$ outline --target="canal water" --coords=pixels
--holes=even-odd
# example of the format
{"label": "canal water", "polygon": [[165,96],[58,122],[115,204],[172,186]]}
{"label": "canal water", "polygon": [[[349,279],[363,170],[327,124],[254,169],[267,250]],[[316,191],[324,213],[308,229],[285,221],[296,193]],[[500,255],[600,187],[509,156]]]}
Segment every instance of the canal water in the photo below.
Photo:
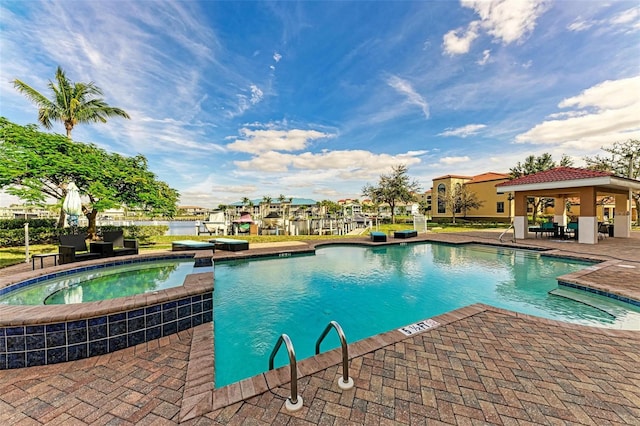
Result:
{"label": "canal water", "polygon": [[102,221],[98,223],[98,226],[103,225],[125,226],[134,225],[142,226],[155,225],[160,225],[169,226],[169,230],[164,235],[191,235],[189,236],[197,235],[196,230],[196,221],[117,221]]}

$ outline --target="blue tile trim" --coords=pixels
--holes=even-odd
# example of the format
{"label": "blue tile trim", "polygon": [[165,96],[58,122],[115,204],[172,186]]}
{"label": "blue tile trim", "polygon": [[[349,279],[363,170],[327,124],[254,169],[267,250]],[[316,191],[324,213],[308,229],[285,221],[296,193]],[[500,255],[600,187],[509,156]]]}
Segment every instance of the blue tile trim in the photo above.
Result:
{"label": "blue tile trim", "polygon": [[607,297],[626,303],[639,307],[640,307],[640,301],[623,296],[596,289],[568,282],[558,281],[558,285],[572,288]]}
{"label": "blue tile trim", "polygon": [[203,294],[184,297],[176,300],[133,310],[93,318],[41,325],[30,325],[19,327],[0,327],[0,370],[50,364],[81,359],[122,349],[166,336],[213,320],[212,291]]}

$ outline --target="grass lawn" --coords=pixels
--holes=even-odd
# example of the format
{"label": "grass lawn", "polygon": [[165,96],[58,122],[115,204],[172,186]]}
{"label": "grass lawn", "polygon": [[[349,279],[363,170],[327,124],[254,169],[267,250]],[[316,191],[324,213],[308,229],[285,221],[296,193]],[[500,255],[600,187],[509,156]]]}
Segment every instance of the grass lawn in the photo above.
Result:
{"label": "grass lawn", "polygon": [[[249,241],[251,243],[262,243],[271,242],[294,241],[323,240],[341,238],[347,238],[348,236],[325,235],[321,236],[314,235],[310,236],[303,235],[297,236],[271,235],[273,236],[232,236],[224,238],[235,238]],[[190,240],[207,241],[217,237],[205,235],[195,236],[190,235],[188,236],[159,236],[151,237],[151,243],[140,247],[140,251],[151,250],[170,250],[172,241],[189,239]],[[25,249],[23,245],[19,247],[14,247],[0,248],[0,268],[9,266],[25,262]],[[444,233],[478,231],[482,229],[477,227],[469,227],[461,225],[455,226],[439,226],[431,223],[428,228],[429,232]],[[408,224],[385,224],[380,226],[375,230],[389,234],[390,232],[407,229],[412,229],[412,226]],[[30,254],[51,253],[57,252],[57,245],[30,245]],[[632,230],[640,230],[637,226]],[[362,235],[369,235],[367,231]]]}

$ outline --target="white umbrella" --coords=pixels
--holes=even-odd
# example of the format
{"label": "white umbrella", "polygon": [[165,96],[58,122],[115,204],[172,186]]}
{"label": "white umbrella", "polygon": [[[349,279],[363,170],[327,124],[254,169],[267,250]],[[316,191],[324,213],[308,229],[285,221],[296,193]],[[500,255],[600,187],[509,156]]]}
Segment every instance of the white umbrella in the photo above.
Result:
{"label": "white umbrella", "polygon": [[71,226],[78,226],[78,216],[82,214],[82,205],[78,188],[73,182],[70,182],[67,187],[67,193],[65,198],[63,202],[63,208],[64,212],[68,215],[67,223]]}

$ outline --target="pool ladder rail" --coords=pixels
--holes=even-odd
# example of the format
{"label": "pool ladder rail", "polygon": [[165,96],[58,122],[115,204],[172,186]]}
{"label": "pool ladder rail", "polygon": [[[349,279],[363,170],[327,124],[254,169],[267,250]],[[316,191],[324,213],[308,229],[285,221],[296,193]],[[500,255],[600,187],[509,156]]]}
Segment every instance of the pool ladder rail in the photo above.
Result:
{"label": "pool ladder rail", "polygon": [[515,229],[514,224],[512,221],[510,225],[504,232],[503,231],[499,237],[499,241],[502,242],[503,242],[503,237],[509,230],[513,230],[513,235],[511,241],[512,243],[516,243],[515,233]]}
{"label": "pool ladder rail", "polygon": [[[286,399],[285,408],[289,411],[297,411],[302,407],[303,403],[302,397],[298,395],[297,386],[297,364],[294,347],[291,340],[288,335],[282,334],[278,339],[269,359],[269,370],[273,370],[275,356],[284,342],[287,349],[290,367],[291,387],[291,396]],[[316,356],[320,353],[320,347],[321,343],[331,330],[332,328],[336,330],[341,343],[343,375],[338,380],[338,385],[340,389],[346,390],[351,389],[354,385],[353,379],[349,377],[348,368],[348,347],[344,333],[340,325],[335,321],[331,321],[316,342],[315,351]]]}

